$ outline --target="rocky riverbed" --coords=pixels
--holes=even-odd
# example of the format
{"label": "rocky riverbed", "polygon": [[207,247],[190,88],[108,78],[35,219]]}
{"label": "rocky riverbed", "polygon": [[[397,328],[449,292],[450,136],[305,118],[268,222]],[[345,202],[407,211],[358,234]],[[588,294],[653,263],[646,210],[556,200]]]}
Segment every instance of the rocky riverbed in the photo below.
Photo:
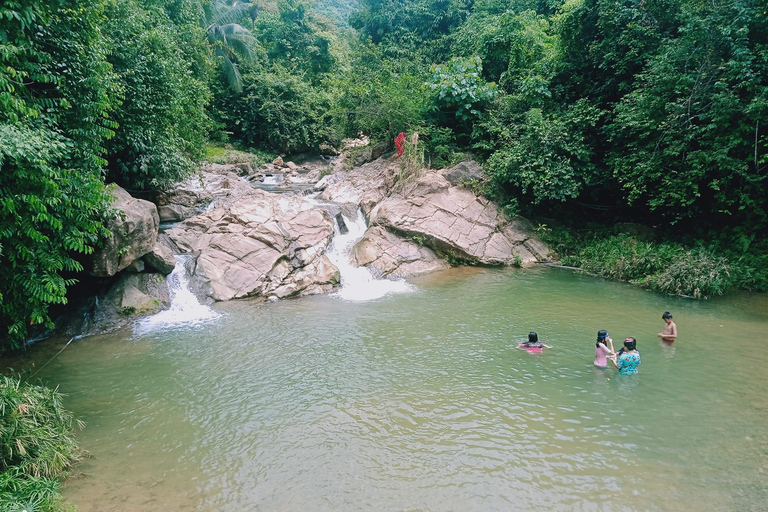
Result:
{"label": "rocky riverbed", "polygon": [[87,335],[117,328],[139,316],[167,308],[170,300],[164,280],[177,264],[174,255],[186,254],[190,286],[201,301],[221,301],[249,297],[277,300],[296,296],[333,292],[340,283],[339,269],[325,255],[334,238],[359,211],[366,217],[368,228],[348,254],[352,265],[366,267],[378,278],[405,278],[444,269],[455,264],[528,266],[547,259],[549,248],[536,237],[531,223],[520,217],[510,219],[493,203],[462,184],[482,177],[482,168],[474,162],[465,162],[453,168],[405,173],[403,162],[389,155],[345,170],[344,156],[331,163],[316,158],[300,165],[280,159],[259,169],[241,165],[207,165],[197,174],[149,201],[134,198],[118,187],[114,191],[117,214],[111,227],[113,235],[93,259],[92,276],[114,276],[114,284],[100,299]]}

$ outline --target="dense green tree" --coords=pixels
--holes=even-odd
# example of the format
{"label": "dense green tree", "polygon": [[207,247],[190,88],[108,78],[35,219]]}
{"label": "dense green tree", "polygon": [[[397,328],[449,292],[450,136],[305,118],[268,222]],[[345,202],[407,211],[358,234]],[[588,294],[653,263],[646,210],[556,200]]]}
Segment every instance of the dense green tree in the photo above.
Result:
{"label": "dense green tree", "polygon": [[[186,21],[180,25],[173,23],[162,8],[150,6],[145,8],[133,0],[113,0],[108,7],[110,54],[109,58],[119,79],[122,90],[122,103],[115,116],[118,126],[116,136],[108,145],[109,179],[129,188],[142,190],[165,187],[187,176],[192,170],[193,164],[202,154],[209,120],[205,109],[210,97],[207,69],[204,65],[195,66],[180,44],[191,33],[203,38],[196,20]],[[206,57],[204,48],[198,47],[198,58],[204,61]]]}
{"label": "dense green tree", "polygon": [[99,28],[104,21],[102,2],[77,0],[4,2],[0,10],[0,108],[0,276],[0,325],[12,344],[17,346],[23,341],[29,324],[50,324],[48,305],[66,303],[66,290],[74,281],[70,276],[83,268],[73,255],[91,252],[103,230],[100,221],[108,206],[101,170],[104,141],[113,134],[114,124],[108,117],[113,108],[114,78],[106,59],[107,49]]}
{"label": "dense green tree", "polygon": [[632,91],[617,104],[615,121],[605,128],[610,135],[609,164],[617,181],[624,187],[629,200],[653,211],[659,211],[675,220],[694,217],[718,224],[766,225],[768,217],[765,207],[768,197],[768,70],[767,22],[763,7],[747,2],[715,2],[684,7],[678,37],[666,39],[650,59],[646,70],[638,76]]}
{"label": "dense green tree", "polygon": [[237,92],[242,92],[242,80],[237,61],[241,60],[247,63],[252,62],[254,57],[253,47],[258,43],[256,39],[250,31],[238,23],[246,18],[255,18],[258,12],[258,7],[250,3],[237,0],[230,2],[226,0],[213,0],[208,9],[203,11],[203,18],[202,22],[208,39],[213,48],[218,59],[225,77],[231,88]]}
{"label": "dense green tree", "polygon": [[332,96],[321,87],[314,87],[308,82],[277,64],[269,68],[259,67],[248,71],[244,76],[245,90],[230,107],[236,121],[233,128],[235,137],[250,145],[268,147],[284,153],[293,153],[311,150],[317,150],[320,144],[337,141],[332,129],[331,111],[332,107]]}
{"label": "dense green tree", "polygon": [[464,22],[471,12],[472,0],[360,0],[359,10],[350,17],[350,24],[359,30],[364,37],[381,46],[386,56],[395,58],[412,59],[424,56],[432,62],[446,61],[450,56],[450,34]]}
{"label": "dense green tree", "polygon": [[264,12],[256,21],[254,28],[258,38],[266,48],[266,57],[270,63],[277,63],[297,75],[316,84],[325,74],[334,70],[338,59],[339,44],[332,32],[333,28],[325,24],[311,9],[309,4],[303,0],[279,0],[277,4],[277,12]]}
{"label": "dense green tree", "polygon": [[335,88],[340,91],[335,114],[337,119],[346,135],[354,135],[361,132],[380,140],[392,141],[396,135],[402,131],[412,131],[424,125],[430,103],[431,93],[426,85],[426,70],[406,65],[397,60],[385,58],[380,48],[369,43],[358,47],[353,57],[352,66],[339,76]]}

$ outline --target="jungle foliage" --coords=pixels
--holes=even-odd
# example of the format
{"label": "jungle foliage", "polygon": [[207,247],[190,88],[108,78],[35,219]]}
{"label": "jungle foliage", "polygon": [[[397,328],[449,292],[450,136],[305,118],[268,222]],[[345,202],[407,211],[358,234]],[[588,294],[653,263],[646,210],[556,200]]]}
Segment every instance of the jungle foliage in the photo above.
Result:
{"label": "jungle foliage", "polygon": [[83,256],[97,248],[109,206],[106,183],[117,183],[135,193],[166,187],[192,172],[208,140],[286,154],[338,147],[342,139],[363,133],[391,147],[397,133],[418,134],[425,164],[446,167],[470,154],[486,168],[485,193],[515,213],[556,220],[638,221],[663,227],[666,235],[691,249],[697,240],[728,234],[733,249],[747,255],[766,239],[768,188],[768,19],[765,2],[746,0],[350,0],[3,0],[0,4],[0,295],[0,326],[15,346],[23,342],[29,324],[49,324],[49,306],[66,302],[66,291],[82,269]]}

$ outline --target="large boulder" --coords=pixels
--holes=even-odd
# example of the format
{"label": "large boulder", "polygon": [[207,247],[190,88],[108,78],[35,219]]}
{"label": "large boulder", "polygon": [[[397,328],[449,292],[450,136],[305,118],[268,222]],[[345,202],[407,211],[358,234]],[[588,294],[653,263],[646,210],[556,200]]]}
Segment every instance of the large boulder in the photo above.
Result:
{"label": "large boulder", "polygon": [[438,252],[456,259],[476,264],[493,265],[528,264],[547,259],[548,247],[537,239],[530,223],[521,218],[510,220],[499,210],[496,204],[466,189],[451,186],[444,176],[436,172],[428,172],[398,194],[393,194],[379,203],[370,213],[371,224],[381,226],[404,236],[417,239]]}
{"label": "large boulder", "polygon": [[155,273],[145,273],[139,274],[121,273],[105,295],[99,297],[90,317],[90,321],[83,325],[80,331],[80,335],[94,335],[116,330],[134,321],[136,317],[151,314],[168,307],[170,303],[169,291],[165,277],[161,274]]}
{"label": "large boulder", "polygon": [[218,301],[250,296],[274,296],[283,297],[330,291],[339,278],[337,269],[323,254],[334,233],[333,222],[329,214],[302,197],[272,194],[248,187],[217,202],[213,208],[174,226],[167,233],[182,251],[193,253],[197,258],[192,278],[206,283],[209,296]]}
{"label": "large boulder", "polygon": [[106,277],[115,275],[152,250],[157,239],[158,234],[159,220],[157,209],[152,202],[134,198],[122,188],[116,186],[111,193],[115,198],[114,207],[118,212],[107,224],[110,234],[102,247],[94,253],[89,270],[90,274],[97,277]]}
{"label": "large boulder", "polygon": [[399,278],[405,278],[428,273],[449,268],[448,262],[438,256],[429,248],[424,246],[418,238],[408,239],[396,235],[379,226],[373,226],[367,230],[364,236],[354,247],[354,256],[356,263],[360,266],[366,266],[382,277],[387,276]]}
{"label": "large boulder", "polygon": [[157,241],[150,252],[143,256],[142,258],[147,265],[165,275],[169,275],[175,268],[176,262],[173,249],[167,236],[159,236]]}
{"label": "large boulder", "polygon": [[321,190],[320,199],[336,203],[350,203],[359,205],[367,216],[375,205],[382,201],[390,192],[398,172],[398,163],[381,158],[349,171],[338,171],[321,179],[315,186],[316,190]]}
{"label": "large boulder", "polygon": [[449,183],[454,186],[457,186],[476,181],[482,180],[484,176],[484,171],[480,164],[474,161],[465,161],[467,162],[462,162],[451,168],[443,171],[444,175]]}

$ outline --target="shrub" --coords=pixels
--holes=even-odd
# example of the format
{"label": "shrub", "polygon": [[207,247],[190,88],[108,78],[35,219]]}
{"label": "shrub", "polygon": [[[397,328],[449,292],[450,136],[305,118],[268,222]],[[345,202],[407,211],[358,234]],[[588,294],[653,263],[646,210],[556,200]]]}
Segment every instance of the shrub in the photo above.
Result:
{"label": "shrub", "polygon": [[80,452],[75,441],[74,430],[83,426],[82,422],[75,420],[70,412],[64,409],[61,394],[49,388],[28,384],[16,379],[3,376],[0,380],[0,510],[18,510],[59,511],[64,509],[60,495],[58,479],[66,476],[66,470],[79,459]]}
{"label": "shrub", "polygon": [[703,298],[714,295],[720,295],[734,285],[735,278],[732,266],[727,258],[715,254],[712,250],[702,247],[698,247],[692,250],[683,251],[669,266],[646,278],[645,285],[653,289],[666,293],[678,295],[690,295],[697,298]]}
{"label": "shrub", "polygon": [[596,236],[587,240],[564,228],[553,230],[546,228],[538,233],[561,255],[561,264],[579,267],[585,271],[608,278],[633,282],[663,293],[704,298],[722,294],[734,286],[757,290],[765,290],[768,279],[768,267],[765,263],[768,257],[761,253],[746,253],[739,255],[721,249],[715,245],[706,246],[699,244],[692,248],[687,248],[676,242],[655,243],[642,241],[627,235],[607,236]]}
{"label": "shrub", "polygon": [[244,75],[243,80],[246,85],[242,96],[233,100],[236,113],[233,125],[229,128],[247,145],[266,147],[289,154],[318,148],[321,143],[335,143],[337,138],[332,126],[330,111],[331,107],[331,96],[323,87],[314,87],[299,76],[292,74],[281,65],[274,65],[271,69],[259,68],[252,70]]}

